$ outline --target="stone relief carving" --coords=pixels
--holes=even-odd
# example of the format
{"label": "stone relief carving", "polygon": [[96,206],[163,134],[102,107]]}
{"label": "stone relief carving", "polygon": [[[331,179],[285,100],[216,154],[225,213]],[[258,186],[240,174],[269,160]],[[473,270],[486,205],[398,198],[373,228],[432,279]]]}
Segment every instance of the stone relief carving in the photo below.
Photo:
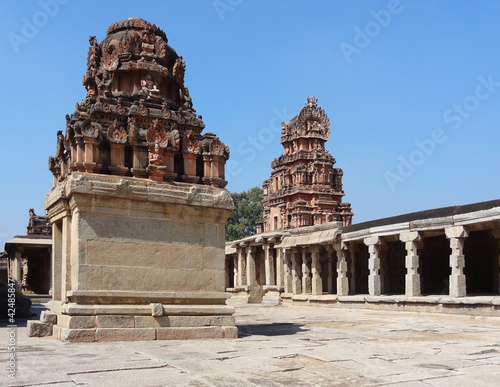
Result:
{"label": "stone relief carving", "polygon": [[223,143],[217,138],[215,138],[210,144],[209,148],[210,152],[210,154],[215,155],[221,156],[224,154],[225,148]]}
{"label": "stone relief carving", "polygon": [[157,145],[162,148],[166,148],[169,142],[168,140],[168,136],[164,128],[159,127],[159,122],[157,119],[152,122],[152,125],[148,131],[146,138],[149,146],[155,146]]}
{"label": "stone relief carving", "polygon": [[111,142],[119,144],[125,144],[127,141],[128,136],[126,131],[125,131],[124,127],[118,124],[118,120],[115,119],[112,125],[108,128],[107,135],[108,140]]}
{"label": "stone relief carving", "polygon": [[184,153],[199,154],[200,152],[200,146],[199,142],[195,137],[195,133],[191,131],[189,131],[183,141],[182,148]]}
{"label": "stone relief carving", "polygon": [[184,85],[184,79],[186,66],[185,61],[184,61],[182,56],[180,56],[176,61],[173,67],[173,75],[176,80],[180,85]]}

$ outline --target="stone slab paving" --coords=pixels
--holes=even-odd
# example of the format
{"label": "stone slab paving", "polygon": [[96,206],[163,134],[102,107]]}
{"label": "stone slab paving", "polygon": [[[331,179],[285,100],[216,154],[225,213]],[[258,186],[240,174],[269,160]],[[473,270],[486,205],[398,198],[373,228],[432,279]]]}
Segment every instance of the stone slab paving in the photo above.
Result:
{"label": "stone slab paving", "polygon": [[500,318],[429,314],[307,307],[267,307],[248,305],[237,307],[236,318],[240,331],[239,339],[213,340],[92,343],[62,343],[50,338],[29,338],[26,334],[25,321],[18,321],[16,332],[16,380],[9,380],[7,368],[9,333],[5,320],[0,330],[0,385],[25,386],[53,386],[62,387],[79,385],[102,386],[311,386],[500,386]]}

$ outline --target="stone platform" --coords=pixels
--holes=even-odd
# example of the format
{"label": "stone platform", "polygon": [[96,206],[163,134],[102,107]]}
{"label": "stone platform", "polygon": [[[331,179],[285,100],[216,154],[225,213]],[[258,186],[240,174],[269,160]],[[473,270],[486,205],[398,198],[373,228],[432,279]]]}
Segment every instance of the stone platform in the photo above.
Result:
{"label": "stone platform", "polygon": [[229,295],[224,290],[224,225],[233,205],[228,191],[212,187],[175,182],[159,184],[145,179],[78,173],[73,173],[46,197],[46,209],[54,228],[53,275],[53,299],[49,303],[49,311],[43,315],[41,322],[30,322],[30,334],[51,333],[59,340],[80,342],[204,338],[233,338],[237,336],[233,315],[234,307],[225,304]]}
{"label": "stone platform", "polygon": [[340,296],[334,295],[317,295],[282,293],[281,296],[282,303],[286,305],[303,306],[314,306],[344,309],[345,308],[396,311],[436,313],[484,316],[500,317],[500,296],[487,295],[456,298],[444,295],[409,297],[402,295],[383,295],[379,296],[361,295]]}
{"label": "stone platform", "polygon": [[[260,305],[247,305],[236,308],[235,317],[241,335],[235,340],[202,340],[96,343],[63,343],[47,338],[28,338],[22,321],[17,321],[20,327],[16,329],[16,380],[9,380],[4,366],[3,385],[22,386],[37,386],[56,385],[62,387],[81,385],[156,386],[160,385],[183,386],[374,386],[479,386],[484,387],[500,385],[500,319],[490,317],[458,316],[437,314],[309,307],[264,307]],[[9,328],[0,328],[0,340],[6,346],[9,339]],[[8,353],[5,349],[0,354],[0,361],[6,365]]]}

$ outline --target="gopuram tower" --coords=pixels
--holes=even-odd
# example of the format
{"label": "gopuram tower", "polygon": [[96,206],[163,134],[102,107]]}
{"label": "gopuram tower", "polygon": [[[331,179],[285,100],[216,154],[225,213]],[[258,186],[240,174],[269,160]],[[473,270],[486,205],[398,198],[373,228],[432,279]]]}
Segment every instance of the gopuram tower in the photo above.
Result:
{"label": "gopuram tower", "polygon": [[46,196],[45,207],[53,228],[52,277],[52,299],[40,322],[30,323],[30,335],[53,335],[62,341],[99,341],[237,337],[232,307],[225,304],[224,261],[225,223],[232,209],[230,193],[225,189],[224,168],[230,149],[211,132],[202,133],[205,126],[200,115],[196,115],[188,89],[184,83],[185,61],[168,44],[166,34],[156,26],[136,17],[111,24],[101,44],[91,35],[84,84],[87,95],[66,120],[66,132],[57,132],[57,153],[48,161],[55,180],[52,192]]}
{"label": "gopuram tower", "polygon": [[307,99],[307,103],[300,111],[288,124],[282,123],[281,143],[284,148],[284,154],[271,162],[272,169],[271,177],[263,183],[264,196],[263,201],[264,213],[263,218],[264,232],[290,229],[321,224],[334,221],[341,221],[345,227],[351,224],[353,214],[350,203],[342,202],[342,197],[345,195],[342,186],[343,171],[339,168],[334,168],[335,159],[325,147],[325,143],[328,139],[330,134],[330,124],[329,119],[324,110],[317,106],[317,100],[314,96]]}

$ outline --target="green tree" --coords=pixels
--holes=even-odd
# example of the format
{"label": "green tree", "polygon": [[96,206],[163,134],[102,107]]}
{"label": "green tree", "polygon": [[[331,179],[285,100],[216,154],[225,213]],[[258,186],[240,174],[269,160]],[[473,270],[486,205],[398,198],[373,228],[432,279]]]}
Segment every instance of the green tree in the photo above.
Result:
{"label": "green tree", "polygon": [[256,224],[263,221],[263,209],[262,205],[263,195],[263,190],[259,187],[254,187],[247,191],[231,194],[234,204],[234,208],[226,224],[226,241],[237,240],[256,233]]}

